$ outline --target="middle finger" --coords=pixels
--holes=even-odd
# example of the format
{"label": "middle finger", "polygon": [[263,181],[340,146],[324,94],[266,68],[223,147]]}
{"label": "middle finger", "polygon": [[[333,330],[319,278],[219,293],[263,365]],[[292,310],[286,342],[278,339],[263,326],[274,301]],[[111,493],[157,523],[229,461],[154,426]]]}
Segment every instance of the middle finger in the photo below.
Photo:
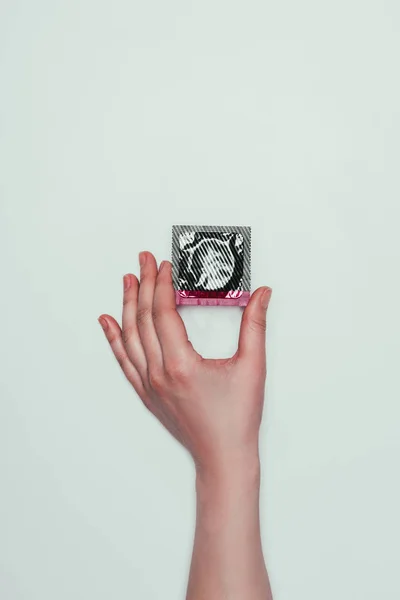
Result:
{"label": "middle finger", "polygon": [[141,252],[139,256],[140,268],[140,282],[138,298],[137,323],[140,337],[146,357],[148,369],[150,371],[160,370],[163,366],[162,352],[155,328],[152,315],[154,293],[157,275],[157,265],[154,256],[149,252]]}

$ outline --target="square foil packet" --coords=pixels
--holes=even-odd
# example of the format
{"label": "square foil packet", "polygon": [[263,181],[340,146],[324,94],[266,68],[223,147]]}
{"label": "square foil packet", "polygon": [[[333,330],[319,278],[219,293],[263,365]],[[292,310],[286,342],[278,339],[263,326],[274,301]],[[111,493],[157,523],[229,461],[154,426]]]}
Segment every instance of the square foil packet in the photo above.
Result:
{"label": "square foil packet", "polygon": [[172,227],[172,273],[177,305],[233,305],[244,306],[248,304],[250,297],[251,277],[250,273],[251,255],[251,228],[239,226],[184,226],[178,225]]}

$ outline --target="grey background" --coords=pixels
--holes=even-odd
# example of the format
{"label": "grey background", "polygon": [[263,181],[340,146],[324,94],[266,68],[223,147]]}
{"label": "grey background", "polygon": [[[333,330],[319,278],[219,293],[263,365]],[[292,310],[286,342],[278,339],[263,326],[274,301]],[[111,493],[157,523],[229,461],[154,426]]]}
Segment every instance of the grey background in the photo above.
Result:
{"label": "grey background", "polygon": [[[117,369],[96,320],[101,311],[120,315],[122,274],[137,269],[137,251],[150,248],[160,260],[170,255],[170,228],[173,223],[252,224],[252,285],[268,284],[274,289],[269,315],[269,376],[262,439],[263,477],[262,511],[264,544],[276,600],[397,600],[400,596],[398,572],[399,506],[399,261],[400,9],[397,1],[365,0],[261,2],[209,1],[2,0],[0,11],[0,142],[1,246],[0,587],[4,600],[183,599],[194,523],[193,469],[188,456],[145,411]],[[229,355],[235,348],[241,309],[183,309],[192,342],[206,355]]]}

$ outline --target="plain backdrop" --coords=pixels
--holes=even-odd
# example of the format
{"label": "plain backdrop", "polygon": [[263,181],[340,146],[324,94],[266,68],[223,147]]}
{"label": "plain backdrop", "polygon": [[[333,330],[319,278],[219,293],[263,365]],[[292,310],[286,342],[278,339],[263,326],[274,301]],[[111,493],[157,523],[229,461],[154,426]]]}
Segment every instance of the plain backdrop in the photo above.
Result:
{"label": "plain backdrop", "polygon": [[[170,257],[171,224],[252,225],[252,289],[264,284],[274,288],[268,319],[268,376],[265,417],[261,434],[263,473],[261,509],[265,552],[276,600],[399,600],[399,451],[399,315],[400,297],[399,268],[400,8],[397,0],[283,1],[163,0],[3,0],[0,9],[0,195],[1,199],[0,460],[0,595],[3,600],[171,600],[184,599],[195,517],[194,473],[190,458],[142,406],[120,372],[96,319],[104,311],[120,317],[123,273],[137,271],[137,251],[151,249],[159,260]],[[195,347],[206,356],[227,356],[235,351],[240,318],[240,308],[185,308],[182,313]]]}

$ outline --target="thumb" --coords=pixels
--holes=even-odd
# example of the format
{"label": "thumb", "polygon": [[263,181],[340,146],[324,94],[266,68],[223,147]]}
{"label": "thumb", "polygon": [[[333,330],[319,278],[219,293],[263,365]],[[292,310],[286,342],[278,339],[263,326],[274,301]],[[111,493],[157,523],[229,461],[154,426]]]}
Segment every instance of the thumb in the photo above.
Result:
{"label": "thumb", "polygon": [[266,324],[266,314],[268,306],[272,293],[272,289],[268,287],[261,287],[254,291],[248,304],[243,313],[239,336],[239,341],[238,354],[242,356],[259,357],[265,361],[265,346]]}

